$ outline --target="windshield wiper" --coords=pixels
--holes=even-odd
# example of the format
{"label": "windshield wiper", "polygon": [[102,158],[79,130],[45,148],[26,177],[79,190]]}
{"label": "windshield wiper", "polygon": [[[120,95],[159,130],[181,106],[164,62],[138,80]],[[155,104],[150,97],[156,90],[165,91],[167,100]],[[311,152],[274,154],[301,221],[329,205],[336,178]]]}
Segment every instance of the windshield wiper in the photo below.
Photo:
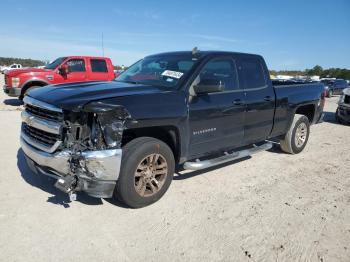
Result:
{"label": "windshield wiper", "polygon": [[122,80],[116,80],[114,81],[127,83],[134,84],[139,84],[139,82],[135,81],[124,80],[120,81]]}
{"label": "windshield wiper", "polygon": [[152,83],[139,82],[135,81],[125,80],[114,80],[117,82],[128,83],[132,84],[136,84],[148,86],[154,86],[164,88],[168,88],[168,86],[158,84]]}

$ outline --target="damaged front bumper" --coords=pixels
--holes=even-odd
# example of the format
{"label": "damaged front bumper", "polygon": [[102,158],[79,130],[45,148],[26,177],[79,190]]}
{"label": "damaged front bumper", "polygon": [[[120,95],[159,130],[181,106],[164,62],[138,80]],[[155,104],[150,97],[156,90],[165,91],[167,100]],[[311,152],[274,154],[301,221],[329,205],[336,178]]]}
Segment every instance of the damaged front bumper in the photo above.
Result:
{"label": "damaged front bumper", "polygon": [[68,176],[75,176],[79,186],[74,187],[74,191],[83,191],[92,197],[107,198],[112,197],[115,186],[119,176],[122,154],[122,149],[111,149],[96,151],[84,151],[80,153],[78,161],[80,168],[76,168],[72,173],[72,165],[71,163],[73,155],[71,151],[65,150],[55,153],[47,153],[32,146],[21,137],[20,141],[23,152],[24,152],[29,166],[34,172],[52,177],[56,179],[64,179]]}

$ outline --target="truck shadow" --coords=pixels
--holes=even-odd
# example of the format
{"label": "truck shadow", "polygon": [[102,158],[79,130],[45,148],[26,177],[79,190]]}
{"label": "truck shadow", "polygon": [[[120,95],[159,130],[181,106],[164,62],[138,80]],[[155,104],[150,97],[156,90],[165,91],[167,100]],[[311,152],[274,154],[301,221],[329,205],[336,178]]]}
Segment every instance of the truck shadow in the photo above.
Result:
{"label": "truck shadow", "polygon": [[335,113],[336,112],[324,112],[324,117],[323,122],[326,122],[338,125],[349,126],[350,126],[350,123],[340,123],[336,120]]}
{"label": "truck shadow", "polygon": [[326,122],[335,124],[339,124],[336,120],[335,116],[335,112],[330,112],[324,111],[323,114],[324,112],[323,122]]}
{"label": "truck shadow", "polygon": [[270,149],[266,151],[270,153],[281,154],[288,154],[283,151],[282,150],[279,145],[280,144],[276,144]]}
{"label": "truck shadow", "polygon": [[[19,149],[17,155],[17,166],[20,172],[22,177],[28,184],[32,186],[40,189],[52,195],[52,196],[48,197],[47,202],[58,205],[61,205],[66,208],[70,208],[70,203],[68,195],[60,191],[54,187],[55,179],[42,175],[35,174],[27,165],[25,157],[22,149]],[[79,194],[78,192],[77,201],[89,205],[97,205],[104,204],[100,198],[94,198],[89,196],[85,194]]]}
{"label": "truck shadow", "polygon": [[15,106],[19,106],[23,105],[23,102],[21,100],[17,99],[6,99],[3,101],[5,105]]}

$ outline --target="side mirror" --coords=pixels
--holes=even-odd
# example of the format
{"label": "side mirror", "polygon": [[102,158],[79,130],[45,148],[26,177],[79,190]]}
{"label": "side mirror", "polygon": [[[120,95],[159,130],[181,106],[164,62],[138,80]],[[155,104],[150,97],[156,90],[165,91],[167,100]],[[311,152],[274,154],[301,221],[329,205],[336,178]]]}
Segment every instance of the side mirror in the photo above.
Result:
{"label": "side mirror", "polygon": [[194,86],[194,90],[196,94],[204,94],[217,92],[221,92],[223,91],[225,86],[223,82],[219,80],[215,79],[202,79],[198,84]]}
{"label": "side mirror", "polygon": [[58,69],[58,73],[64,76],[65,75],[69,74],[69,68],[67,64],[65,64],[61,65]]}

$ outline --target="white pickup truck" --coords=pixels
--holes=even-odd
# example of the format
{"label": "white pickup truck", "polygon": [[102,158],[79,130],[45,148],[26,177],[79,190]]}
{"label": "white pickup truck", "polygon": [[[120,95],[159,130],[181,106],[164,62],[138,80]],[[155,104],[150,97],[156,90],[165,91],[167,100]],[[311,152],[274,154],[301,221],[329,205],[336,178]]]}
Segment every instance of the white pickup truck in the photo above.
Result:
{"label": "white pickup truck", "polygon": [[22,65],[20,64],[11,64],[11,65],[7,67],[8,66],[2,67],[1,67],[0,71],[2,72],[0,73],[5,73],[5,71],[8,71],[14,69],[18,69],[22,68]]}

